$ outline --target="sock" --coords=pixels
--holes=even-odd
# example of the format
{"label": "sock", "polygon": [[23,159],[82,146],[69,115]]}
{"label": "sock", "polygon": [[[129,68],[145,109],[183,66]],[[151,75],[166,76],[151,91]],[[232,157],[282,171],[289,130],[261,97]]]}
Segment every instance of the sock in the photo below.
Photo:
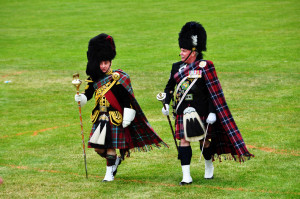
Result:
{"label": "sock", "polygon": [[180,146],[179,148],[179,152],[178,159],[182,160],[181,161],[181,165],[190,165],[191,160],[192,156],[192,151],[191,146]]}
{"label": "sock", "polygon": [[118,156],[114,155],[111,155],[107,154],[106,157],[107,162],[107,166],[111,166],[115,165],[116,157]]}
{"label": "sock", "polygon": [[208,148],[204,148],[203,151],[203,156],[205,160],[210,160],[212,157],[213,153],[213,149],[210,143],[210,146]]}
{"label": "sock", "polygon": [[106,158],[107,154],[106,155],[106,150],[104,153],[100,153],[96,151],[96,153],[102,157],[102,158]]}

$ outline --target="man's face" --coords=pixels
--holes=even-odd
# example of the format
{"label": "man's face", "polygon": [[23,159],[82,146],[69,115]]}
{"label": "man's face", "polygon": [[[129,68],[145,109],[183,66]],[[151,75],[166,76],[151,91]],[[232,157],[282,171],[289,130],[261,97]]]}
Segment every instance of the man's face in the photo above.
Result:
{"label": "man's face", "polygon": [[100,68],[103,73],[105,73],[109,71],[111,66],[111,61],[101,61],[100,64]]}
{"label": "man's face", "polygon": [[[197,52],[193,51],[190,56],[188,55],[190,54],[191,50],[186,49],[182,48],[179,50],[181,50],[180,54],[181,58],[181,61],[187,60],[185,62],[185,63],[189,64],[194,62],[196,59],[196,53]],[[186,60],[186,59],[188,56],[190,57]]]}

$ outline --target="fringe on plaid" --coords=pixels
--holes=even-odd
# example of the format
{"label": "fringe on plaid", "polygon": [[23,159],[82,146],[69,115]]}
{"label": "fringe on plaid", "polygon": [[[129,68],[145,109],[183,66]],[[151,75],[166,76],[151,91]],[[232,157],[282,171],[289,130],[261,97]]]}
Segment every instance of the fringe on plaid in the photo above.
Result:
{"label": "fringe on plaid", "polygon": [[240,162],[245,162],[251,159],[251,157],[254,157],[254,155],[250,154],[250,153],[242,155],[243,156],[235,155],[229,153],[227,154],[219,154],[221,155],[216,154],[213,156],[212,157],[213,161],[219,160],[219,162],[225,161],[228,160],[232,160],[242,163]]}
{"label": "fringe on plaid", "polygon": [[157,144],[154,143],[150,145],[146,145],[142,147],[135,147],[129,150],[132,152],[148,152],[152,150],[153,150],[154,147],[160,149],[162,146],[160,145],[162,144],[165,148],[166,147],[168,148],[170,147],[166,144],[167,143],[161,142],[161,144]]}

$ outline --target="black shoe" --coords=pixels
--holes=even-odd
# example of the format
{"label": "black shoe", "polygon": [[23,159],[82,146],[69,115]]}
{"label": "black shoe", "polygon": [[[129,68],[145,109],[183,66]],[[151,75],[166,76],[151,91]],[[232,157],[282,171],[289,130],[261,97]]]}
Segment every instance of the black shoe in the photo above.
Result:
{"label": "black shoe", "polygon": [[193,183],[191,182],[180,182],[179,184],[180,186],[189,185]]}
{"label": "black shoe", "polygon": [[107,183],[112,182],[115,180],[110,181],[106,180],[102,180],[103,183]]}
{"label": "black shoe", "polygon": [[212,178],[205,178],[206,180],[210,180],[214,178],[214,176],[210,177]]}

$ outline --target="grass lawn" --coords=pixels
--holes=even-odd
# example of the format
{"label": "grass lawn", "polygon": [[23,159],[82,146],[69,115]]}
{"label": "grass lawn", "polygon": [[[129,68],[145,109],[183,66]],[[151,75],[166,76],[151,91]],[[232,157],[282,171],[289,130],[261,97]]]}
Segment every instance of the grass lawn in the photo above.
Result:
{"label": "grass lawn", "polygon": [[[205,1],[156,0],[124,1],[68,0],[60,1],[0,0],[1,11],[0,16],[0,129],[0,176],[5,181],[0,187],[0,198],[300,198],[300,164],[299,91],[300,70],[299,66],[300,30],[300,1],[255,0],[247,1],[227,0]],[[208,43],[204,58],[213,61],[223,88],[228,104],[250,152],[256,157],[242,164],[231,161],[215,161],[215,179],[208,181],[203,179],[204,171],[204,161],[199,162],[200,153],[199,146],[192,142],[193,154],[191,170],[194,183],[190,186],[181,187],[177,185],[182,177],[180,164],[167,120],[161,113],[161,103],[156,100],[157,93],[162,91],[168,79],[172,63],[179,60],[178,34],[181,28],[188,21],[198,21],[204,25],[208,35]],[[151,125],[164,141],[169,144],[170,148],[155,149],[149,153],[135,152],[120,165],[115,181],[108,183],[101,183],[105,173],[105,160],[100,158],[92,149],[87,149],[87,158],[89,179],[85,178],[78,108],[74,100],[75,89],[71,82],[73,73],[79,72],[81,80],[85,79],[86,53],[89,39],[103,32],[110,34],[114,37],[117,48],[117,55],[113,63],[113,69],[121,68],[130,75],[135,95]],[[89,117],[94,104],[92,99],[82,110],[84,133],[87,142],[91,124]]]}

